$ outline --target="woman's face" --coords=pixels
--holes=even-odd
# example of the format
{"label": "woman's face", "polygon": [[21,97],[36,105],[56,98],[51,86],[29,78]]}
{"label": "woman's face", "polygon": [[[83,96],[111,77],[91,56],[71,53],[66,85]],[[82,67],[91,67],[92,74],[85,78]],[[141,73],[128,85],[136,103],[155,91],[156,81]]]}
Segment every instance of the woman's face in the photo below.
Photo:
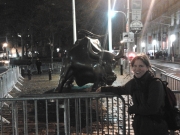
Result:
{"label": "woman's face", "polygon": [[132,65],[132,69],[134,73],[134,74],[137,78],[141,78],[146,72],[146,70],[147,72],[149,68],[141,61],[143,60],[138,59],[136,60],[135,61],[133,67]]}

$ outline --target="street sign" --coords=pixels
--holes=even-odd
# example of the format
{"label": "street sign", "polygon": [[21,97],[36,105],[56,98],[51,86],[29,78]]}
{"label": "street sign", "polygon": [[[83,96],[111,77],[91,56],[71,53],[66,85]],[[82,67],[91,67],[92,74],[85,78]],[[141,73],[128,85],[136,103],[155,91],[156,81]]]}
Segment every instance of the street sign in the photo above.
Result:
{"label": "street sign", "polygon": [[130,32],[123,32],[123,42],[134,42],[134,33]]}
{"label": "street sign", "polygon": [[142,28],[143,26],[143,25],[141,21],[135,20],[136,21],[132,21],[130,25],[131,28]]}
{"label": "street sign", "polygon": [[141,20],[141,16],[142,4],[142,0],[132,0],[132,7],[131,5],[132,9],[132,18],[130,19],[135,20]]}
{"label": "street sign", "polygon": [[131,30],[136,30],[134,31],[141,30],[142,30],[142,27],[132,27]]}
{"label": "street sign", "polygon": [[141,20],[141,10],[132,10],[132,20]]}
{"label": "street sign", "polygon": [[142,8],[142,0],[132,0],[132,10],[141,10]]}
{"label": "street sign", "polygon": [[130,27],[132,31],[141,31],[143,26],[142,22],[138,20],[135,20],[131,22]]}

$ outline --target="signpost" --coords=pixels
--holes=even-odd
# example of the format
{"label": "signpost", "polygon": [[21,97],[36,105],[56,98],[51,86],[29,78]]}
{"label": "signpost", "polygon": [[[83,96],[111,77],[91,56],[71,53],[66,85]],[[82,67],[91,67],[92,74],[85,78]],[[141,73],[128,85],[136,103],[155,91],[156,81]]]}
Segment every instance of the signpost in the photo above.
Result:
{"label": "signpost", "polygon": [[132,13],[132,20],[141,20],[141,10],[134,10]]}
{"label": "signpost", "polygon": [[142,0],[132,0],[132,20],[141,20],[141,16],[142,6]]}
{"label": "signpost", "polygon": [[126,43],[130,42],[134,42],[134,33],[130,32],[123,32],[123,42],[127,42]]}
{"label": "signpost", "polygon": [[137,20],[133,21],[132,21],[130,25],[132,31],[133,30],[141,30],[143,26],[142,22]]}
{"label": "signpost", "polygon": [[142,0],[132,0],[132,20],[133,20],[130,25],[131,30],[134,31],[141,31],[143,26],[142,22],[140,21],[141,19],[142,3]]}

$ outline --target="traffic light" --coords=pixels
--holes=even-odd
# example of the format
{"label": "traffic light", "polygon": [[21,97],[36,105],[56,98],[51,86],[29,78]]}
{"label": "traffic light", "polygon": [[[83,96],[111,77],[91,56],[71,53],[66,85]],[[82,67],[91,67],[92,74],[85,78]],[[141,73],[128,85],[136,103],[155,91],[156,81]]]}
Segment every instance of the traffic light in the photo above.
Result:
{"label": "traffic light", "polygon": [[135,57],[135,53],[131,53],[133,52],[129,53],[128,58],[130,61]]}

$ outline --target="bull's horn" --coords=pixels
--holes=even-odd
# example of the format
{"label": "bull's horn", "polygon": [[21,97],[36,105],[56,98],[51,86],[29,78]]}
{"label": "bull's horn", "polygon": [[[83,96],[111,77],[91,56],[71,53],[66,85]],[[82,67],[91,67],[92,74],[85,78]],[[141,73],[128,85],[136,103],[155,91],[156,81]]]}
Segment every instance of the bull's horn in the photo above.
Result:
{"label": "bull's horn", "polygon": [[122,44],[120,47],[119,53],[116,55],[115,55],[114,59],[119,59],[123,57],[124,55],[124,46]]}
{"label": "bull's horn", "polygon": [[88,44],[87,45],[88,51],[91,57],[98,59],[99,57],[98,53],[94,52],[92,48],[90,40],[88,38]]}

